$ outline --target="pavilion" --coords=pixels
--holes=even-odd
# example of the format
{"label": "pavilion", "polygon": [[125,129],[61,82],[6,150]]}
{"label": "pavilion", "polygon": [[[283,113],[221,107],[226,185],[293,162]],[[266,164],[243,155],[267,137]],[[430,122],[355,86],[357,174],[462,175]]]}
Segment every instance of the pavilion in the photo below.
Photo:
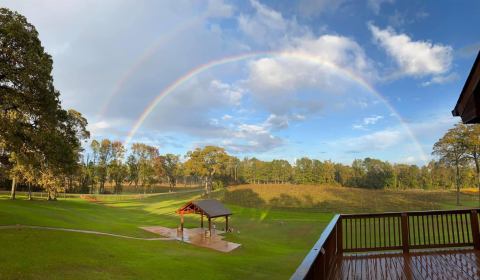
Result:
{"label": "pavilion", "polygon": [[207,199],[203,200],[190,201],[175,212],[181,215],[181,229],[183,232],[184,224],[184,214],[201,214],[201,228],[203,228],[203,217],[205,216],[208,218],[209,230],[211,233],[211,219],[221,217],[225,217],[226,224],[225,229],[226,233],[228,230],[228,219],[232,212],[223,205],[220,201],[213,199]]}

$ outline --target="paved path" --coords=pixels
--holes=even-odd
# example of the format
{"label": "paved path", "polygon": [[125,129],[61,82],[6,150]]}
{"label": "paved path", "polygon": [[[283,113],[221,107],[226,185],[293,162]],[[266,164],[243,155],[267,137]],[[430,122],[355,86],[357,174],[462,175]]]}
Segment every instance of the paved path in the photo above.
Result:
{"label": "paved path", "polygon": [[218,230],[214,230],[212,236],[208,237],[205,236],[205,228],[196,228],[190,229],[184,228],[184,232],[178,232],[176,228],[170,228],[158,226],[152,226],[150,227],[140,227],[147,231],[155,233],[163,236],[167,236],[174,239],[194,245],[211,249],[227,253],[232,251],[241,246],[241,244],[231,242],[223,240],[224,236],[222,234],[225,232]]}
{"label": "paved path", "polygon": [[115,237],[128,239],[143,240],[151,241],[164,240],[177,240],[174,238],[144,238],[128,236],[116,234],[102,232],[86,230],[74,229],[67,228],[47,227],[42,226],[20,225],[2,225],[4,226],[0,226],[0,230],[5,229],[29,229],[50,230],[61,231],[81,233],[98,235],[102,235]]}

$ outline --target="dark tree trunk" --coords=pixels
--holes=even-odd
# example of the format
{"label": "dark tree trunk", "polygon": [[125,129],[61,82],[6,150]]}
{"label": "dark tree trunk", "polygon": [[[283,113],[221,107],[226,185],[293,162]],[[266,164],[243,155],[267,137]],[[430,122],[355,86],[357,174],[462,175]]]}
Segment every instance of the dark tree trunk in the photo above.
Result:
{"label": "dark tree trunk", "polygon": [[14,178],[12,179],[11,192],[11,199],[14,200],[16,199],[16,178]]}
{"label": "dark tree trunk", "polygon": [[31,185],[29,182],[28,187],[28,200],[33,200],[32,195],[31,189]]}
{"label": "dark tree trunk", "polygon": [[456,203],[458,207],[460,204],[460,196],[459,198],[460,192],[460,178],[459,165],[457,162],[456,167]]}
{"label": "dark tree trunk", "polygon": [[479,156],[476,152],[474,155],[474,159],[476,171],[477,186],[479,193],[478,192],[479,206],[480,204],[480,171]]}

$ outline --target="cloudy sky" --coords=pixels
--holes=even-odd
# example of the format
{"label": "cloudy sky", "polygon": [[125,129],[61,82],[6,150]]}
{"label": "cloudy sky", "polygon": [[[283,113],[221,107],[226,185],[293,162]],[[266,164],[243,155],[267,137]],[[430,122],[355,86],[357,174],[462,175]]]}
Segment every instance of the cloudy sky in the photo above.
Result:
{"label": "cloudy sky", "polygon": [[450,115],[480,46],[479,19],[480,1],[321,0],[283,1],[176,0],[172,1],[63,1],[43,0],[27,1],[0,1],[0,6],[5,6],[23,14],[36,26],[46,50],[53,56],[55,85],[61,91],[63,107],[76,109],[87,117],[93,138],[107,138],[131,142],[140,141],[158,146],[161,152],[183,154],[189,149],[208,144],[220,145],[239,157],[254,156],[262,159],[285,158],[292,161],[302,156],[350,163],[354,158],[375,157],[390,161],[422,164],[429,159],[433,143],[458,120]]}

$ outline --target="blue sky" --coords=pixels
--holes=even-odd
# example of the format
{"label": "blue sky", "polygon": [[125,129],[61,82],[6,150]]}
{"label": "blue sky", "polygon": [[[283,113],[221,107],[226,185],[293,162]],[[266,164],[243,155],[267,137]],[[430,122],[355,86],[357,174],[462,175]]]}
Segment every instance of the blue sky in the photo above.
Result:
{"label": "blue sky", "polygon": [[[36,26],[46,50],[53,56],[55,85],[60,90],[64,107],[77,109],[87,117],[93,138],[107,138],[124,141],[144,111],[161,92],[175,84],[175,89],[161,99],[133,136],[132,142],[139,141],[158,146],[161,152],[182,154],[196,147],[208,144],[220,145],[239,157],[254,156],[263,159],[285,158],[291,161],[303,156],[349,163],[355,158],[374,157],[389,161],[422,164],[429,159],[433,143],[458,120],[450,114],[480,46],[479,19],[480,1],[420,1],[374,0],[233,1],[221,0],[199,1],[0,1],[1,5],[18,11]],[[212,66],[188,76],[194,70],[208,63]],[[224,63],[214,63],[228,57],[240,57]],[[183,77],[189,77],[182,82],[174,83]]]}

